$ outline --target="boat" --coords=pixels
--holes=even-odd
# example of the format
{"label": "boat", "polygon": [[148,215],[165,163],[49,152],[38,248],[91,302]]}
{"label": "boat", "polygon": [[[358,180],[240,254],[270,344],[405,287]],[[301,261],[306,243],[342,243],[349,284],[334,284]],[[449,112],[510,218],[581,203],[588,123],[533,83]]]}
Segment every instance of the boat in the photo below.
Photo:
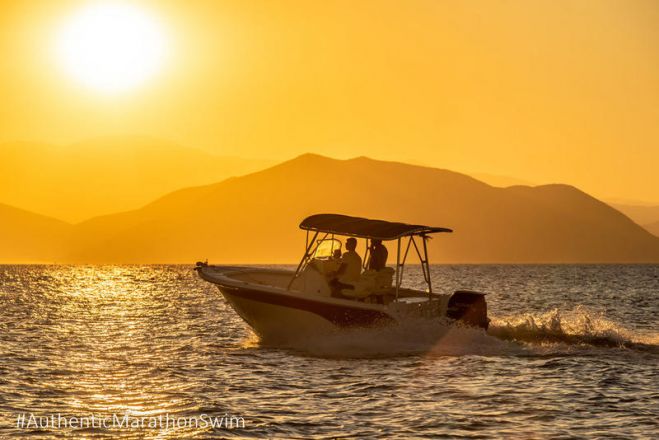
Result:
{"label": "boat", "polygon": [[[489,323],[484,293],[462,289],[451,293],[437,293],[432,282],[427,242],[433,234],[454,232],[448,228],[393,222],[336,214],[316,214],[304,219],[299,226],[306,234],[305,252],[295,270],[241,266],[210,265],[206,262],[198,262],[195,269],[202,279],[215,285],[234,310],[262,339],[280,341],[316,333],[356,328],[398,325],[412,319],[442,319],[450,325],[455,324],[486,329]],[[342,244],[338,237],[352,237],[365,242],[364,267],[353,289],[338,289],[330,281],[341,261],[336,259],[336,251],[341,250]],[[394,244],[396,249],[395,267],[383,267],[377,271],[366,269],[373,240]],[[417,254],[426,287],[425,291],[403,287],[405,268],[409,254]]]}

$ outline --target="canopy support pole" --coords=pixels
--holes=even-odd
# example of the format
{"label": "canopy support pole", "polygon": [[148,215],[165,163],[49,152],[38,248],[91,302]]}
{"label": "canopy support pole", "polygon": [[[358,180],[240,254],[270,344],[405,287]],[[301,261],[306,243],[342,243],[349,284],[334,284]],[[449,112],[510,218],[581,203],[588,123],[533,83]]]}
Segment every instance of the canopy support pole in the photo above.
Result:
{"label": "canopy support pole", "polygon": [[415,240],[412,239],[414,246],[420,261],[424,279],[428,287],[429,297],[432,297],[432,286],[430,276],[430,269],[428,259],[427,246],[426,242],[427,236],[423,235],[421,236],[423,243],[423,254],[417,245]]}
{"label": "canopy support pole", "polygon": [[429,298],[432,298],[432,285],[430,271],[429,260],[427,248],[427,241],[429,237],[425,236],[427,235],[422,235],[423,242],[423,246],[425,261],[427,276],[427,281],[429,293]]}
{"label": "canopy support pole", "polygon": [[365,239],[366,243],[366,248],[363,263],[363,269],[366,270],[370,265],[369,257],[370,258],[369,252],[370,248],[369,243],[369,239],[367,238]]}
{"label": "canopy support pole", "polygon": [[397,253],[396,274],[396,300],[398,300],[399,294],[399,290],[401,282],[400,276],[402,275],[400,268],[400,257],[401,245],[401,241],[400,236],[397,240]]}
{"label": "canopy support pole", "polygon": [[305,263],[309,258],[311,249],[318,235],[318,231],[316,231],[311,241],[307,243],[306,249],[304,254],[298,266],[294,275],[291,279],[287,287],[289,291],[294,281],[298,276],[300,271]]}
{"label": "canopy support pole", "polygon": [[400,265],[401,266],[400,271],[400,283],[402,286],[402,281],[404,274],[405,265],[409,251],[411,243],[413,239],[411,236],[408,240],[408,243]]}

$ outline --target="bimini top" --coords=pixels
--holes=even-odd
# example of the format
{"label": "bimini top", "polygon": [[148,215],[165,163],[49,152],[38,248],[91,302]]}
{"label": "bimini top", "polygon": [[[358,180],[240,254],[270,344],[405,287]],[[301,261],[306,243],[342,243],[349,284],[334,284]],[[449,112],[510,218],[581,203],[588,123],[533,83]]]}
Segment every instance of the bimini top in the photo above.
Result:
{"label": "bimini top", "polygon": [[300,229],[307,230],[330,233],[339,235],[373,239],[388,240],[394,240],[405,236],[418,235],[422,235],[441,232],[452,232],[451,228],[433,227],[369,219],[336,214],[317,214],[306,218],[300,223]]}

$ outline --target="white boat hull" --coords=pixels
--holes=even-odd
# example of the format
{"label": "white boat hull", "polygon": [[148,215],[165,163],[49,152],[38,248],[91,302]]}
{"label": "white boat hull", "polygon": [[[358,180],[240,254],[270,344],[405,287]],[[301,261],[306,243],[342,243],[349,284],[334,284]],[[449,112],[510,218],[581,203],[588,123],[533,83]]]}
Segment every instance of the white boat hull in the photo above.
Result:
{"label": "white boat hull", "polygon": [[[211,266],[197,266],[200,277],[216,285],[237,314],[262,338],[268,340],[288,340],[311,334],[331,332],[347,328],[389,326],[411,318],[427,317],[432,319],[451,318],[452,299],[455,295],[434,295],[430,298],[422,292],[385,305],[325,296],[319,296],[286,287],[293,274],[292,272],[276,270]],[[483,295],[474,293],[468,293],[474,295]]]}

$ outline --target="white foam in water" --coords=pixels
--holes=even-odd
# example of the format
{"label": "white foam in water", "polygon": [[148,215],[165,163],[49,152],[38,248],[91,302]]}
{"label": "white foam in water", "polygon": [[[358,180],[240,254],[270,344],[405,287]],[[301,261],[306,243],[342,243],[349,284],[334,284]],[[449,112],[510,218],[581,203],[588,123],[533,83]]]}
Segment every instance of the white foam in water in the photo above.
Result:
{"label": "white foam in water", "polygon": [[578,306],[572,310],[566,311],[555,309],[539,314],[524,314],[493,318],[488,333],[501,339],[520,341],[531,343],[545,343],[586,344],[598,346],[621,347],[645,349],[652,351],[657,350],[659,342],[659,334],[642,334],[628,329],[618,323],[606,318],[603,314],[593,312],[582,306]]}
{"label": "white foam in water", "polygon": [[503,353],[523,352],[524,348],[517,344],[491,337],[484,330],[454,325],[448,325],[440,320],[417,319],[400,325],[372,328],[345,329],[330,333],[307,335],[299,340],[290,342],[289,347],[317,356],[338,357],[359,357],[402,356],[423,353],[452,356],[471,355],[496,355]]}
{"label": "white foam in water", "polygon": [[442,356],[480,355],[485,356],[522,356],[547,354],[547,350],[552,351],[584,346],[631,348],[646,351],[659,352],[659,334],[643,334],[631,331],[599,314],[588,311],[585,307],[579,306],[569,311],[552,310],[538,314],[524,314],[499,317],[493,317],[488,330],[448,324],[440,320],[417,319],[397,326],[340,330],[335,332],[305,336],[299,340],[289,342],[286,346],[315,356],[332,357],[357,357],[402,356],[421,353]]}

